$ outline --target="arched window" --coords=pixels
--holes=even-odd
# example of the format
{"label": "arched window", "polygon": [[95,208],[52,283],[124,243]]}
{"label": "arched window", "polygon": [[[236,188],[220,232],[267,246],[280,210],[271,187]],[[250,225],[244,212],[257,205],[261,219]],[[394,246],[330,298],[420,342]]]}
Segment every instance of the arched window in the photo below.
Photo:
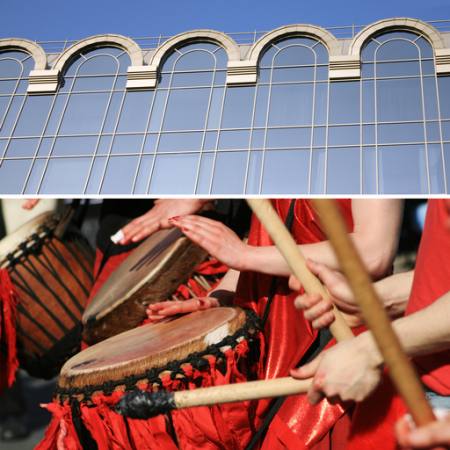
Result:
{"label": "arched window", "polygon": [[306,193],[315,191],[315,184],[321,184],[317,175],[313,180],[312,173],[320,172],[319,166],[323,165],[324,139],[327,111],[328,85],[328,51],[322,43],[310,37],[289,37],[271,43],[262,55],[259,65],[259,77],[254,105],[250,149],[247,153],[246,180],[246,193],[292,194],[302,192]]}
{"label": "arched window", "polygon": [[398,30],[373,36],[363,47],[361,56],[362,62],[361,100],[363,193],[399,194],[418,193],[441,193],[446,191],[444,172],[443,148],[437,80],[432,47],[423,36],[407,31]]}
{"label": "arched window", "polygon": [[218,144],[218,131],[224,98],[227,57],[225,50],[216,44],[205,42],[197,42],[174,48],[165,60],[160,71],[160,78],[151,107],[151,114],[147,129],[147,136],[136,178],[135,193],[148,192],[154,194],[175,194],[204,192],[207,186],[213,157]]}

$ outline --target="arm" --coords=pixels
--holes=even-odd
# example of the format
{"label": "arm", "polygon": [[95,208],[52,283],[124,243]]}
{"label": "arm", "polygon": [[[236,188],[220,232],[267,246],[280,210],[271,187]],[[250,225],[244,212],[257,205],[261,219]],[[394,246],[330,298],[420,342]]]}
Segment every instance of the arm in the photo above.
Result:
{"label": "arm", "polygon": [[[374,390],[380,380],[383,361],[370,332],[366,332],[351,340],[340,343],[319,355],[315,360],[304,366],[291,372],[292,376],[299,378],[305,378],[314,377],[313,385],[308,395],[313,404],[317,402],[324,396],[331,397],[338,397],[344,400],[363,400]],[[407,355],[411,357],[434,353],[450,349],[450,291],[426,308],[409,316],[394,321],[393,326]]]}
{"label": "arm", "polygon": [[[237,236],[229,229],[218,222],[196,216],[184,216],[170,220],[174,225],[179,227],[189,238],[202,247],[210,254],[234,269],[241,271],[256,271],[269,274],[283,276],[289,276],[290,270],[284,259],[274,246],[255,247],[243,244]],[[389,269],[397,247],[399,229],[401,221],[402,202],[398,200],[387,199],[377,200],[358,199],[352,201],[352,207],[354,222],[354,230],[351,235],[373,277],[378,278]],[[337,270],[338,264],[328,240],[319,243],[300,245],[300,249],[307,258],[324,263]]]}

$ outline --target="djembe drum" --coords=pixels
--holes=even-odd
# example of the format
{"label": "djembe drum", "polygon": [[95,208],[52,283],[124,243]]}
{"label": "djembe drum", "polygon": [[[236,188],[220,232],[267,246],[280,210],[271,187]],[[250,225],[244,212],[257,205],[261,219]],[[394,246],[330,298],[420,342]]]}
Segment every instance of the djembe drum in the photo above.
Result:
{"label": "djembe drum", "polygon": [[190,278],[198,264],[206,259],[207,253],[188,239],[177,229],[159,230],[149,237],[136,248],[130,254],[110,276],[90,302],[83,315],[84,330],[83,335],[84,341],[90,345],[138,326],[147,318],[146,309],[149,304],[167,300],[175,293],[179,286]]}
{"label": "djembe drum", "polygon": [[[75,228],[68,227],[61,238],[54,234],[59,222],[56,215],[49,213],[43,213],[25,224],[16,231],[0,241],[0,268],[7,271],[16,297],[15,328],[17,339],[17,354],[20,366],[36,377],[50,378],[58,374],[63,363],[80,350],[82,324],[81,318],[93,281],[93,264],[94,254],[88,243]],[[0,367],[0,371],[8,370],[4,367]]]}
{"label": "djembe drum", "polygon": [[[227,429],[226,412],[236,415],[233,405],[194,408],[172,412],[169,417],[161,415],[149,420],[140,420],[125,418],[114,411],[114,407],[126,392],[138,389],[152,391],[166,390],[171,391],[239,382],[256,378],[260,367],[260,347],[262,337],[258,322],[253,313],[237,308],[224,308],[220,307],[196,312],[166,323],[148,324],[123,333],[103,341],[83,351],[66,362],[61,371],[53,403],[46,408],[54,414],[42,443],[36,448],[43,450],[58,448],[85,449],[96,448],[100,450],[112,448],[139,448],[148,449],[193,448],[191,433],[203,434],[222,448],[237,448],[234,444],[227,447],[226,437],[216,430],[212,431],[206,428],[212,423],[219,428]],[[200,428],[195,432],[191,429],[194,422]],[[228,439],[240,439],[234,435]]]}

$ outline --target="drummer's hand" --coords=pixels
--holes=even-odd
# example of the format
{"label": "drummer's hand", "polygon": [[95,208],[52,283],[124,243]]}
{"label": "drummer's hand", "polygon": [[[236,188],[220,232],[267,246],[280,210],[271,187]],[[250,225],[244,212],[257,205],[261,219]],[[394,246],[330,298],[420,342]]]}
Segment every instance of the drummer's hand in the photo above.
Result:
{"label": "drummer's hand", "polygon": [[175,226],[181,229],[184,234],[195,243],[207,251],[209,254],[228,266],[237,270],[245,270],[244,263],[249,247],[241,241],[237,234],[221,222],[195,215],[188,215],[184,216],[171,218],[170,221]]}
{"label": "drummer's hand", "polygon": [[179,314],[184,314],[219,306],[219,303],[217,299],[212,297],[201,297],[180,301],[165,301],[149,305],[146,311],[148,317],[151,321],[156,322],[171,316]]}
{"label": "drummer's hand", "polygon": [[305,379],[313,377],[313,382],[308,394],[308,398],[313,405],[326,397],[333,401],[340,400],[345,401],[349,400],[360,401],[366,398],[377,386],[381,378],[381,371],[382,359],[370,334],[366,332],[353,339],[341,342],[319,354],[319,356],[309,363],[297,369],[291,370],[291,376],[300,379]]}
{"label": "drummer's hand", "polygon": [[171,228],[173,226],[169,221],[170,217],[179,215],[197,213],[209,200],[195,199],[158,199],[150,210],[142,216],[138,217],[129,223],[110,238],[117,244],[126,245],[132,242],[137,242],[149,236],[155,232],[161,229]]}
{"label": "drummer's hand", "polygon": [[[317,329],[327,327],[334,321],[335,317],[333,311],[333,303],[342,311],[347,322],[352,327],[357,326],[363,323],[359,308],[356,303],[350,288],[347,283],[344,276],[339,272],[331,269],[324,264],[315,262],[311,260],[306,261],[307,266],[323,283],[331,295],[331,299],[323,299],[320,294],[309,294],[305,293],[297,297],[295,301],[295,306],[299,309],[303,309],[305,318],[311,322],[313,327]],[[289,280],[289,285],[292,290],[300,290],[301,286],[300,282],[292,275]]]}
{"label": "drummer's hand", "polygon": [[419,449],[440,446],[450,446],[450,414],[447,414],[446,416],[436,421],[424,426],[417,428],[413,426],[411,417],[405,416],[396,422],[396,434],[398,442],[402,447],[408,448]]}
{"label": "drummer's hand", "polygon": [[22,208],[27,210],[31,210],[39,203],[40,199],[28,199],[24,201],[21,206]]}

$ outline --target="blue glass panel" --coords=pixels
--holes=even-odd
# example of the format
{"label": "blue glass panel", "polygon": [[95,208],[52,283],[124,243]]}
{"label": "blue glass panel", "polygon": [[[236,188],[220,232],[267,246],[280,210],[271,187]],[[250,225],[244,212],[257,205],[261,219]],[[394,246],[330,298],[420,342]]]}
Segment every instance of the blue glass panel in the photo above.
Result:
{"label": "blue glass panel", "polygon": [[144,138],[144,135],[116,135],[114,141],[112,149],[112,154],[140,153],[142,146]]}
{"label": "blue glass panel", "polygon": [[125,97],[125,92],[121,92],[119,93],[113,93],[109,104],[105,122],[103,128],[103,133],[110,133],[114,132],[115,128],[116,128],[120,109]]}
{"label": "blue glass panel", "polygon": [[362,81],[362,122],[375,122],[375,106],[374,97],[375,95],[374,91],[374,87],[375,83],[372,81]]}
{"label": "blue glass panel", "polygon": [[450,97],[450,76],[446,76],[444,77],[438,77],[438,83],[439,95],[440,105],[441,119],[450,119],[450,103],[448,100]]}
{"label": "blue glass panel", "polygon": [[191,51],[185,52],[180,57],[176,63],[174,69],[175,71],[190,70],[204,70],[213,69],[215,65],[215,60],[214,56],[210,53],[206,51],[200,50]]}
{"label": "blue glass panel", "polygon": [[220,133],[219,144],[219,149],[246,149],[249,147],[250,131],[248,130],[239,130],[237,131],[223,131]]}
{"label": "blue glass panel", "polygon": [[204,194],[208,195],[210,192],[210,185],[214,160],[214,153],[203,153],[201,157],[199,176],[197,185],[196,194]]}
{"label": "blue glass panel", "polygon": [[218,86],[221,85],[225,85],[226,83],[226,71],[222,70],[220,71],[216,71],[215,74],[214,80],[214,84]]}
{"label": "blue glass panel", "polygon": [[38,159],[34,161],[30,175],[24,191],[25,194],[35,194],[38,192],[39,186],[40,181],[45,168],[46,163],[46,159]]}
{"label": "blue glass panel", "polygon": [[279,50],[279,47],[275,47],[273,44],[269,44],[269,47],[266,48],[263,53],[260,60],[260,68],[268,67],[272,67],[272,62],[274,57]]}
{"label": "blue glass panel", "polygon": [[282,68],[274,69],[272,75],[272,83],[284,82],[315,81],[315,67],[311,66],[312,67],[304,67]]}
{"label": "blue glass panel", "polygon": [[122,76],[117,76],[116,79],[114,86],[114,90],[116,91],[120,90],[124,91],[126,86],[127,80],[127,76],[125,75],[120,75]]}
{"label": "blue glass panel", "polygon": [[363,194],[377,194],[377,189],[376,182],[377,184],[376,155],[376,149],[373,147],[364,147],[362,155],[363,157]]}
{"label": "blue glass panel", "polygon": [[430,76],[434,77],[436,72],[435,69],[434,60],[424,60],[426,61],[422,61],[421,66],[422,64],[422,75],[425,76]]}
{"label": "blue glass panel", "polygon": [[73,77],[69,77],[65,77],[60,79],[60,81],[58,87],[58,93],[66,93],[71,91],[75,82],[75,78]]}
{"label": "blue glass panel", "polygon": [[328,66],[317,66],[316,69],[316,81],[328,81],[329,77],[329,75]]}
{"label": "blue glass panel", "polygon": [[308,192],[308,178],[310,154],[310,150],[274,150],[265,152],[262,194],[303,194]]}
{"label": "blue glass panel", "polygon": [[167,195],[174,194],[189,194],[194,193],[199,154],[177,154],[173,155],[157,155],[150,187],[150,194],[163,194]]}
{"label": "blue glass panel", "polygon": [[227,88],[223,113],[222,124],[222,128],[239,128],[250,127],[252,122],[252,115],[254,103],[255,87],[235,87],[233,88]]}
{"label": "blue glass panel", "polygon": [[165,152],[197,151],[200,151],[202,142],[203,132],[195,132],[191,133],[165,133],[161,135],[158,148],[158,153]]}
{"label": "blue glass panel", "polygon": [[26,94],[26,93],[28,86],[29,83],[28,80],[23,80],[19,82],[17,87],[16,94]]}
{"label": "blue glass panel", "polygon": [[359,123],[360,119],[360,111],[359,107],[360,99],[360,86],[359,82],[355,82],[334,82],[330,84],[330,105],[329,124],[355,123]]}
{"label": "blue glass panel", "polygon": [[34,156],[36,151],[39,140],[37,139],[12,139],[9,144],[7,148],[7,152],[6,157],[30,157]]}
{"label": "blue glass panel", "polygon": [[20,115],[17,125],[14,131],[14,136],[38,136],[42,134],[53,98],[50,96],[28,96],[26,99],[25,104]]}
{"label": "blue glass panel", "polygon": [[428,152],[429,170],[430,176],[431,194],[441,194],[445,193],[445,188],[443,167],[442,150],[441,145],[431,144],[427,147]]}
{"label": "blue glass panel", "polygon": [[377,62],[375,65],[375,69],[376,77],[382,78],[383,77],[411,76],[420,76],[420,63],[417,61],[403,61],[401,62]]}
{"label": "blue glass panel", "polygon": [[215,169],[213,175],[212,194],[242,194],[244,191],[244,185],[248,152],[218,152],[216,159]]}
{"label": "blue glass panel", "polygon": [[252,135],[251,144],[251,148],[254,149],[260,149],[264,148],[265,132],[265,130],[259,129],[255,130],[253,130]]}
{"label": "blue glass panel", "polygon": [[0,130],[2,127],[2,123],[6,115],[6,111],[8,107],[9,102],[11,101],[11,97],[9,96],[0,96]]}
{"label": "blue glass panel", "polygon": [[246,187],[245,194],[259,194],[259,186],[262,167],[262,159],[263,151],[251,151],[250,155]]}
{"label": "blue glass panel", "polygon": [[361,54],[361,60],[364,62],[370,61],[374,61],[374,58],[375,52],[379,45],[378,42],[374,41],[375,40],[371,40],[365,44],[362,49]]}
{"label": "blue glass panel", "polygon": [[422,142],[425,140],[423,123],[404,123],[402,124],[380,124],[378,127],[378,143],[383,144],[387,143]]}
{"label": "blue glass panel", "polygon": [[317,44],[313,46],[313,49],[316,54],[316,63],[319,64],[327,64],[328,62],[328,51],[326,47],[322,44],[321,43],[317,43]]}
{"label": "blue glass panel", "polygon": [[[105,54],[98,54],[100,55],[93,56],[86,60],[82,62],[79,66],[78,75],[87,75],[110,74],[114,74],[118,72],[119,66],[118,61],[113,57],[109,55]],[[108,53],[105,48],[103,53]]]}
{"label": "blue glass panel", "polygon": [[144,153],[152,153],[156,152],[157,145],[158,139],[158,135],[156,134],[147,134],[146,137],[144,145],[144,150],[143,148]]}
{"label": "blue glass panel", "polygon": [[377,101],[378,121],[384,121],[409,120],[422,120],[423,116],[420,83],[420,79],[413,79],[387,80],[381,80],[377,81]]}
{"label": "blue glass panel", "polygon": [[436,86],[436,81],[435,77],[428,77],[423,79],[424,100],[425,106],[425,117],[429,120],[438,119],[439,115]]}
{"label": "blue glass panel", "polygon": [[360,145],[360,126],[358,125],[356,126],[345,126],[329,127],[328,132],[328,145],[331,146],[344,145],[342,146],[351,145]]}
{"label": "blue glass panel", "polygon": [[161,73],[159,77],[158,84],[158,89],[166,88],[170,87],[172,81],[171,81],[173,77],[173,73],[171,72],[167,73]]}
{"label": "blue glass panel", "polygon": [[103,120],[105,116],[109,95],[106,93],[92,93],[88,94],[75,94],[70,96],[59,133],[64,134],[91,133],[96,133],[100,132]]}
{"label": "blue glass panel", "polygon": [[363,144],[366,145],[374,145],[375,143],[375,126],[373,125],[364,125],[363,128],[362,132]]}
{"label": "blue glass panel", "polygon": [[164,130],[189,130],[204,129],[205,125],[206,115],[208,108],[210,89],[198,88],[200,89],[183,89],[171,91],[170,93],[164,120]]}
{"label": "blue glass panel", "polygon": [[98,194],[100,189],[101,182],[105,168],[107,159],[106,157],[95,157],[92,165],[88,183],[86,187],[86,194]]}
{"label": "blue glass panel", "polygon": [[52,138],[43,138],[40,143],[38,152],[38,156],[42,157],[46,157],[49,156],[52,150],[54,143],[55,138],[51,137]]}
{"label": "blue glass panel", "polygon": [[218,50],[214,51],[214,54],[216,58],[216,69],[226,69],[228,60],[228,57],[226,51],[222,48],[218,48]]}
{"label": "blue glass panel", "polygon": [[203,145],[203,149],[206,150],[214,150],[217,148],[218,144],[217,137],[218,139],[218,132],[214,131],[210,131],[205,134],[204,142]]}
{"label": "blue glass panel", "polygon": [[428,41],[424,38],[422,37],[418,37],[420,38],[415,39],[415,43],[417,44],[420,49],[421,58],[429,58],[433,59],[434,56],[432,47]]}
{"label": "blue glass panel", "polygon": [[325,161],[326,153],[324,148],[320,148],[318,149],[314,149],[312,153],[312,170],[310,183],[311,187],[311,194],[324,194],[324,173]]}
{"label": "blue glass panel", "polygon": [[327,194],[356,194],[360,193],[360,148],[340,148],[338,149],[329,149],[327,159]]}
{"label": "blue glass panel", "polygon": [[137,92],[127,92],[125,98],[121,113],[117,130],[119,132],[145,132],[149,116],[151,104],[154,93],[153,91],[139,91]]}
{"label": "blue glass panel", "polygon": [[269,93],[269,86],[258,86],[257,90],[257,94],[256,100],[254,121],[253,126],[258,127],[262,127],[266,125]]}
{"label": "blue glass panel", "polygon": [[376,38],[378,41],[382,43],[393,39],[405,39],[411,41],[413,41],[419,36],[414,33],[409,31],[392,31],[388,32],[382,32],[382,34],[377,35]]}
{"label": "blue glass panel", "polygon": [[314,113],[315,117],[314,121],[316,125],[323,125],[327,123],[328,104],[328,100],[329,84],[327,83],[317,83],[315,87],[315,109]]}
{"label": "blue glass panel", "polygon": [[147,185],[153,162],[154,156],[143,156],[138,169],[138,173],[134,189],[134,194],[146,194],[147,190]]}
{"label": "blue glass panel", "polygon": [[276,85],[272,87],[270,103],[269,126],[286,125],[310,125],[312,121],[312,100],[313,86],[309,84],[303,84],[301,85]]}
{"label": "blue glass panel", "polygon": [[6,116],[1,129],[0,130],[0,137],[10,136],[13,130],[15,122],[17,118],[20,109],[26,97],[19,97],[21,96],[13,98]]}
{"label": "blue glass panel", "polygon": [[379,147],[378,151],[379,159],[379,188],[381,194],[428,194],[425,154],[423,146],[404,145],[406,146]]}
{"label": "blue glass panel", "polygon": [[[419,50],[414,44],[409,41],[403,40],[394,40],[392,41],[387,41],[380,45],[376,53],[376,61],[388,60],[409,59],[419,59]],[[415,39],[416,35],[412,38]]]}
{"label": "blue glass panel", "polygon": [[61,156],[84,155],[88,156],[93,154],[95,150],[97,141],[97,136],[82,136],[80,137],[59,137],[57,138],[53,148],[52,155]]}
{"label": "blue glass panel", "polygon": [[210,71],[208,72],[178,73],[173,74],[172,79],[171,87],[188,87],[201,86],[203,87],[208,86],[212,86],[213,82],[214,72]]}
{"label": "blue glass panel", "polygon": [[311,128],[286,128],[284,129],[269,129],[267,133],[267,137],[266,148],[274,148],[305,147],[310,147],[311,143]]}
{"label": "blue glass panel", "polygon": [[205,51],[205,50],[213,53],[221,50],[221,47],[214,43],[208,42],[196,42],[192,43],[189,43],[177,49],[182,53],[184,54],[186,53],[193,50],[200,50]]}
{"label": "blue glass panel", "polygon": [[326,127],[315,127],[313,131],[313,146],[317,147],[321,147],[325,146],[326,142]]}
{"label": "blue glass panel", "polygon": [[12,57],[6,53],[0,53],[0,78],[19,78],[22,74],[23,69],[23,65],[18,60],[14,59],[9,59]]}
{"label": "blue glass panel", "polygon": [[0,81],[0,94],[12,94],[16,92],[17,90],[18,84],[18,80],[14,79],[16,80],[4,80]]}
{"label": "blue glass panel", "polygon": [[[367,63],[361,63],[361,77],[364,79],[373,78],[374,76],[375,65],[372,63],[365,62]],[[377,64],[377,66],[380,66],[380,64]]]}
{"label": "blue glass panel", "polygon": [[91,158],[55,158],[49,160],[44,179],[39,192],[41,194],[53,194],[56,192],[59,194],[78,194],[82,192],[84,187],[91,161]]}
{"label": "blue glass panel", "polygon": [[443,121],[442,124],[442,128],[443,140],[446,141],[450,141],[450,122],[446,121]]}
{"label": "blue glass panel", "polygon": [[115,78],[114,76],[100,76],[96,77],[82,77],[76,78],[72,90],[73,92],[96,91],[109,91],[113,89]]}
{"label": "blue glass panel", "polygon": [[224,99],[225,88],[217,88],[213,90],[212,97],[211,99],[208,117],[208,125],[207,125],[209,129],[213,128],[216,129],[220,127],[221,114],[222,110],[222,106]]}
{"label": "blue glass panel", "polygon": [[440,127],[440,123],[438,122],[429,122],[426,124],[427,136],[427,141],[440,141],[441,139]]}
{"label": "blue glass panel", "polygon": [[260,69],[259,72],[258,79],[258,83],[262,84],[265,83],[269,83],[271,80],[273,70],[268,68],[264,69]]}
{"label": "blue glass panel", "polygon": [[124,156],[120,157],[111,157],[108,162],[104,180],[101,189],[101,194],[131,194],[132,192],[133,183],[137,168],[138,160],[138,156]]}
{"label": "blue glass panel", "polygon": [[311,48],[295,45],[293,46],[285,47],[275,55],[273,62],[274,66],[305,65],[315,65],[315,56],[314,52]]}
{"label": "blue glass panel", "polygon": [[111,146],[113,138],[113,136],[111,135],[105,135],[107,136],[102,136],[100,137],[96,152],[97,155],[108,155],[111,150],[112,146]]}
{"label": "blue glass panel", "polygon": [[0,167],[0,194],[17,194],[22,192],[23,185],[31,164],[31,160],[24,159],[20,160],[7,160],[3,161]]}
{"label": "blue glass panel", "polygon": [[450,174],[450,144],[445,144],[444,147],[444,164],[447,182],[447,193],[446,191],[447,195],[449,190]]}

